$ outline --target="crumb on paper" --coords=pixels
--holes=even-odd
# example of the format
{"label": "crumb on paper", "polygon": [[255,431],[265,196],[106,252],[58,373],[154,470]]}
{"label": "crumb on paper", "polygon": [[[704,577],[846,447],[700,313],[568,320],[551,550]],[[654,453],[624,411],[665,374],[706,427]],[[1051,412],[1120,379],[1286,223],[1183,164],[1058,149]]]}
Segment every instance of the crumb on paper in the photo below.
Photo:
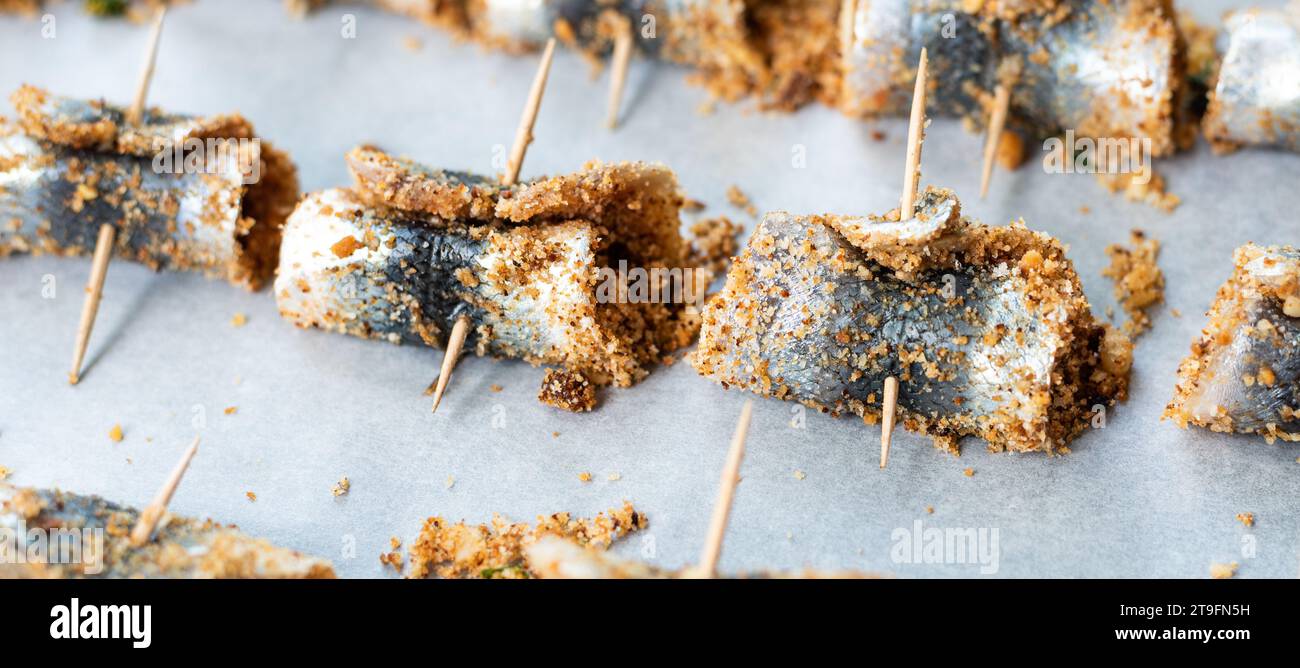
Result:
{"label": "crumb on paper", "polygon": [[1238,562],[1232,562],[1227,564],[1213,563],[1210,567],[1210,576],[1214,579],[1229,579],[1235,576],[1239,567]]}
{"label": "crumb on paper", "polygon": [[1142,230],[1131,230],[1130,247],[1114,244],[1107,246],[1106,253],[1110,259],[1110,265],[1101,273],[1114,281],[1113,294],[1129,318],[1123,325],[1123,332],[1133,340],[1151,328],[1151,321],[1147,309],[1164,300],[1165,278],[1157,263],[1160,246],[1159,241],[1149,238]]}
{"label": "crumb on paper", "polygon": [[746,194],[736,185],[731,185],[726,192],[726,196],[729,203],[745,212],[752,217],[757,217],[758,213],[757,208]]}
{"label": "crumb on paper", "polygon": [[252,491],[246,491],[245,494],[247,499],[251,502],[255,502],[257,499],[257,495]]}
{"label": "crumb on paper", "polygon": [[586,483],[592,481],[592,474],[589,472],[582,472],[578,474],[578,479],[582,482]]}
{"label": "crumb on paper", "polygon": [[588,412],[596,405],[596,388],[582,373],[565,369],[553,369],[547,369],[538,397],[539,401],[550,406],[573,412]]}
{"label": "crumb on paper", "polygon": [[792,475],[798,480],[804,480],[806,477],[806,473],[801,470],[795,469]]}
{"label": "crumb on paper", "polygon": [[241,312],[236,312],[232,317],[230,323],[232,326],[237,328],[242,327],[247,323],[247,315]]}
{"label": "crumb on paper", "polygon": [[333,496],[337,497],[345,495],[350,491],[350,482],[349,478],[345,476],[340,479],[333,487],[331,491]]}
{"label": "crumb on paper", "polygon": [[612,482],[613,481],[617,481],[621,480],[621,474],[616,472],[607,475],[607,480]]}
{"label": "crumb on paper", "polygon": [[0,465],[0,482],[6,479],[12,474],[12,470],[7,467]]}
{"label": "crumb on paper", "polygon": [[975,472],[973,468],[969,467],[963,470],[963,474],[967,477],[973,477]]}
{"label": "crumb on paper", "polygon": [[445,482],[445,489],[452,489],[457,481],[454,476],[449,475]]}
{"label": "crumb on paper", "polygon": [[489,389],[493,393],[499,393],[503,390],[503,386],[496,384],[492,384]]}
{"label": "crumb on paper", "polygon": [[877,129],[873,129],[870,134],[871,137],[874,141],[881,142],[885,141],[887,139],[887,135],[884,131]]}
{"label": "crumb on paper", "polygon": [[1087,215],[1091,213],[1091,208],[1086,205],[1082,205],[1079,209],[1080,214]]}
{"label": "crumb on paper", "polygon": [[557,431],[553,431],[552,434],[553,438],[559,438],[561,434],[561,432]]}
{"label": "crumb on paper", "polygon": [[685,197],[681,205],[681,210],[691,213],[696,213],[702,211],[706,208],[706,204],[703,202],[693,198]]}
{"label": "crumb on paper", "polygon": [[238,406],[228,406],[222,411],[226,415],[235,415],[238,411]]}
{"label": "crumb on paper", "polygon": [[[715,275],[724,275],[732,257],[738,253],[739,249],[738,235],[744,230],[744,226],[734,223],[726,215],[701,219],[689,227],[690,237],[692,265],[706,270]],[[672,364],[665,359],[664,364]]]}
{"label": "crumb on paper", "polygon": [[647,526],[646,517],[625,501],[622,507],[603,512],[590,519],[576,518],[566,511],[537,517],[535,525],[510,522],[496,514],[489,524],[466,525],[463,521],[453,524],[438,516],[426,518],[418,537],[408,546],[409,567],[405,577],[416,579],[429,577],[452,578],[517,579],[534,577],[525,555],[525,549],[543,537],[553,536],[568,540],[589,550],[605,550],[616,540]]}
{"label": "crumb on paper", "polygon": [[1255,523],[1254,513],[1248,512],[1236,514],[1235,519],[1247,527],[1253,527]]}
{"label": "crumb on paper", "polygon": [[122,428],[119,423],[115,423],[109,430],[108,435],[111,441],[115,443],[120,443],[124,437]]}
{"label": "crumb on paper", "polygon": [[413,52],[417,52],[421,50],[423,45],[422,41],[418,38],[412,35],[406,35],[401,39],[402,46],[407,50]]}
{"label": "crumb on paper", "polygon": [[399,573],[403,570],[404,559],[401,553],[397,548],[400,547],[400,541],[394,537],[391,542],[396,544],[391,551],[380,554],[379,559],[381,566],[389,566]]}
{"label": "crumb on paper", "polygon": [[925,509],[928,515],[929,514],[934,514],[935,509],[933,505],[927,505]]}

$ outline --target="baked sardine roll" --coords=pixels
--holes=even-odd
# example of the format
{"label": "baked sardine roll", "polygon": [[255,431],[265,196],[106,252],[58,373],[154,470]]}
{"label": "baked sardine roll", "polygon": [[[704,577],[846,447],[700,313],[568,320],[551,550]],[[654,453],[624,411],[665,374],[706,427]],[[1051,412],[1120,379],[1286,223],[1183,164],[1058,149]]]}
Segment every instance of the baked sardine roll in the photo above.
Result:
{"label": "baked sardine roll", "polygon": [[[431,169],[364,146],[348,155],[358,185],[311,194],[298,206],[286,225],[275,292],[282,315],[294,323],[369,338],[442,347],[455,321],[465,315],[472,325],[468,341],[478,353],[563,367],[544,384],[544,401],[573,410],[590,409],[595,386],[634,384],[663,358],[691,342],[699,319],[690,306],[701,302],[711,274],[689,265],[689,248],[680,235],[678,213],[681,199],[673,173],[663,166],[636,163],[590,164],[581,172],[502,188],[486,178]],[[640,268],[653,292],[637,293],[637,281],[621,282]]]}
{"label": "baked sardine roll", "polygon": [[907,113],[921,48],[928,48],[930,77],[939,94],[931,96],[931,108],[948,115],[967,117],[982,127],[997,83],[1006,80],[1013,91],[1009,123],[1040,139],[1071,128],[1078,136],[1151,138],[1153,155],[1163,155],[1175,150],[1175,115],[1182,89],[1179,36],[1167,0],[1059,0],[1042,3],[973,3],[951,0],[859,0],[852,21],[852,40],[846,60],[842,104],[849,112],[863,115]]}
{"label": "baked sardine roll", "polygon": [[1294,0],[1287,8],[1245,9],[1229,13],[1221,40],[1222,60],[1203,124],[1205,134],[1217,152],[1223,152],[1247,145],[1274,147],[1300,152],[1300,1]]}
{"label": "baked sardine roll", "polygon": [[1300,441],[1300,250],[1287,246],[1260,247],[1250,243],[1234,252],[1235,272],[1219,290],[1208,315],[1210,321],[1180,367],[1176,392],[1164,415],[1185,428],[1189,423],[1215,431],[1262,435],[1268,440]]}
{"label": "baked sardine roll", "polygon": [[1073,267],[1060,242],[1022,226],[988,227],[961,216],[959,202],[950,190],[930,188],[920,197],[916,217],[900,224],[897,209],[884,217],[798,216],[779,211],[765,215],[742,254],[732,266],[724,289],[708,302],[693,365],[703,375],[723,385],[800,403],[835,415],[851,413],[877,422],[886,377],[898,377],[900,422],[910,430],[934,436],[936,445],[955,452],[959,436],[982,436],[993,450],[1057,452],[1087,427],[1095,409],[1126,397],[1132,346],[1125,336],[1095,320]]}
{"label": "baked sardine roll", "polygon": [[254,136],[251,125],[240,116],[191,117],[147,111],[138,127],[124,123],[125,110],[99,102],[61,98],[25,85],[11,97],[18,114],[16,122],[0,122],[0,256],[16,253],[69,255],[88,254],[93,250],[100,225],[116,225],[115,255],[157,269],[198,271],[255,290],[274,274],[282,224],[298,197],[296,170],[287,156]]}
{"label": "baked sardine roll", "polygon": [[[0,551],[15,550],[0,561],[0,579],[100,578],[335,578],[331,563],[247,536],[236,529],[205,521],[168,516],[160,523],[151,541],[138,548],[130,545],[129,535],[138,518],[138,511],[94,496],[84,496],[53,490],[22,488],[0,483],[0,533],[12,536],[13,540],[0,540]],[[45,543],[34,542],[29,532],[45,533]]]}

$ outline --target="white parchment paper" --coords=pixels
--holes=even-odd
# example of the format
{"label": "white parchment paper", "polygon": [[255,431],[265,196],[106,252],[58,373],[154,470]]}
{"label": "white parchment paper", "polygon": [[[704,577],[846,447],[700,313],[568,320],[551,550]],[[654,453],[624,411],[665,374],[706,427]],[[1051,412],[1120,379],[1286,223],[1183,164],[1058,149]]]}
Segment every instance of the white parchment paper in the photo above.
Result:
{"label": "white parchment paper", "polygon": [[[649,531],[618,546],[619,553],[673,568],[697,559],[730,434],[745,396],[702,380],[686,363],[659,370],[636,388],[606,391],[602,406],[588,416],[561,413],[534,400],[543,371],[518,362],[465,358],[437,416],[421,392],[435,374],[440,352],[296,329],[279,318],[269,289],[255,295],[192,275],[156,273],[124,261],[112,265],[81,386],[65,381],[90,260],[14,257],[0,261],[0,463],[14,471],[9,482],[97,494],[134,505],[145,505],[196,431],[204,440],[171,510],[235,524],[253,534],[331,559],[345,577],[393,576],[377,560],[393,535],[409,542],[429,514],[484,523],[495,511],[518,521],[561,510],[585,516],[630,500],[650,517]],[[1104,248],[1139,227],[1162,241],[1168,303],[1154,311],[1154,329],[1138,343],[1132,397],[1062,457],[993,455],[972,439],[955,459],[913,434],[899,433],[888,470],[877,469],[879,428],[808,413],[801,429],[790,425],[801,409],[773,400],[758,401],[721,566],[728,571],[774,567],[862,568],[910,577],[1207,576],[1211,562],[1241,562],[1241,577],[1294,577],[1297,573],[1298,447],[1179,429],[1158,419],[1173,390],[1176,366],[1203,325],[1203,313],[1231,269],[1231,250],[1246,241],[1300,244],[1300,156],[1258,150],[1215,158],[1204,146],[1158,166],[1184,203],[1171,215],[1106,194],[1090,175],[1048,175],[1035,160],[1015,173],[997,172],[988,200],[976,199],[981,139],[950,119],[935,119],[925,145],[923,183],[955,188],[967,213],[993,225],[1019,218],[1064,240],[1098,314],[1112,304]],[[297,161],[304,191],[345,184],[344,152],[368,141],[439,166],[490,172],[494,153],[508,148],[536,61],[484,52],[403,18],[360,7],[329,8],[301,22],[288,19],[278,2],[204,0],[171,12],[149,100],[177,112],[241,111]],[[895,207],[901,186],[905,119],[860,123],[818,106],[790,115],[759,113],[749,103],[698,114],[705,97],[678,68],[634,61],[623,127],[612,133],[603,128],[606,83],[573,54],[560,53],[555,62],[523,175],[573,171],[588,159],[662,161],[675,169],[687,193],[752,228],[755,221],[727,204],[725,190],[737,183],[763,211],[869,213]],[[41,21],[0,17],[0,90],[30,82],[63,94],[130,101],[147,32],[144,26],[89,19],[70,2],[55,5],[56,37],[43,39]],[[996,562],[912,564],[894,548],[910,538],[919,528],[997,530]],[[1187,2],[1202,19],[1216,21],[1224,3]],[[356,16],[356,39],[339,36],[344,13]],[[330,488],[346,475],[352,492],[336,499]],[[1256,514],[1253,530],[1233,519],[1240,511]],[[118,445],[107,437],[116,422],[126,434]],[[795,151],[806,151],[806,168],[792,166]],[[236,312],[248,315],[246,327],[230,325]]]}

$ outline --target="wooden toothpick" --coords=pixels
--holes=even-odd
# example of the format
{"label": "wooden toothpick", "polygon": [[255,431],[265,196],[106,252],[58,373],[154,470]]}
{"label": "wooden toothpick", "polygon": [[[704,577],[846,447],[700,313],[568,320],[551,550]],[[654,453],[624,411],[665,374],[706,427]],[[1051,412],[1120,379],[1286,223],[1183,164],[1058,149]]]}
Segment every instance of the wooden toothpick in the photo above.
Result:
{"label": "wooden toothpick", "polygon": [[431,412],[436,413],[438,407],[467,336],[471,323],[469,317],[462,314],[456,320],[451,331],[440,369],[433,394],[434,398]]}
{"label": "wooden toothpick", "polygon": [[507,168],[507,172],[502,182],[506,186],[513,186],[517,181],[527,149],[533,138],[532,132],[544,93],[556,43],[556,39],[552,38],[547,42],[539,67],[532,84],[527,102],[517,130]]}
{"label": "wooden toothpick", "polygon": [[[100,227],[93,256],[92,269],[78,329],[69,381],[74,385],[79,382],[82,364],[101,298],[104,280],[111,257],[117,231],[113,225],[106,223]],[[133,102],[126,114],[125,121],[131,125],[138,125],[142,120],[146,97],[153,73],[166,7],[160,6],[154,20],[143,66]]]}
{"label": "wooden toothpick", "polygon": [[980,199],[986,198],[994,162],[1001,136],[1004,130],[1010,102],[1011,88],[1007,83],[1001,83],[996,86],[994,104],[988,126],[987,142],[984,150],[980,191]]}
{"label": "wooden toothpick", "polygon": [[79,381],[82,364],[96,317],[103,290],[104,282],[116,236],[116,229],[113,225],[106,223],[100,226],[93,257],[91,270],[78,328],[69,380],[70,384],[76,385]]}
{"label": "wooden toothpick", "polygon": [[[501,182],[506,186],[515,186],[528,146],[533,138],[532,132],[544,93],[556,43],[556,39],[550,38],[545,48],[518,126],[506,173]],[[462,313],[456,320],[450,333],[437,380],[424,393],[435,396],[431,411],[436,413],[471,326],[470,318]]]}
{"label": "wooden toothpick", "polygon": [[130,535],[130,544],[134,547],[140,547],[149,541],[154,530],[166,509],[191,461],[196,454],[200,439],[196,436],[164,484],[159,490],[152,501],[141,512],[137,522]]}
{"label": "wooden toothpick", "polygon": [[739,472],[745,449],[745,443],[752,415],[753,399],[746,401],[735,430],[721,477],[707,537],[697,569],[698,576],[710,578],[716,577],[716,568],[720,555],[723,539],[729,518],[735,489],[739,481]]}
{"label": "wooden toothpick", "polygon": [[923,47],[921,54],[917,72],[909,126],[904,185],[901,203],[900,221],[910,220],[914,215],[916,193],[920,170],[921,153],[925,130],[925,117],[928,58],[927,50]]}
{"label": "wooden toothpick", "polygon": [[615,129],[618,124],[620,107],[633,49],[633,30],[631,22],[627,19],[623,19],[613,47],[611,77],[611,84],[608,102],[607,125],[608,129]]}
{"label": "wooden toothpick", "polygon": [[[909,125],[905,179],[900,212],[900,221],[906,221],[914,218],[917,184],[919,180],[921,153],[925,133],[928,56],[927,50],[923,47],[918,66]],[[892,375],[885,379],[882,412],[881,454],[880,467],[886,467],[897,408],[898,379]]]}
{"label": "wooden toothpick", "polygon": [[884,385],[884,409],[882,417],[882,434],[880,468],[884,469],[887,465],[894,426],[899,383],[896,377],[891,376],[886,378]]}
{"label": "wooden toothpick", "polygon": [[126,115],[126,122],[130,125],[139,125],[143,117],[148,90],[150,85],[154,70],[160,37],[166,12],[166,5],[161,5],[156,12],[145,57],[144,65],[139,78],[133,102]]}

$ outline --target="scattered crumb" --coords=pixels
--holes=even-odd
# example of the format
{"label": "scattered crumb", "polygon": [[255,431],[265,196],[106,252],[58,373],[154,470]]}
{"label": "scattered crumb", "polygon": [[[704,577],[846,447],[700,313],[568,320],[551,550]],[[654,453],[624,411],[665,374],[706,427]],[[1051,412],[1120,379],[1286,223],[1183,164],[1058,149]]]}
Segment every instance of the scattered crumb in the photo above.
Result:
{"label": "scattered crumb", "polygon": [[729,259],[739,251],[737,237],[743,231],[744,227],[733,222],[726,216],[719,216],[700,220],[690,226],[691,262],[693,266],[705,269],[716,276],[725,274]]}
{"label": "scattered crumb", "polygon": [[582,373],[564,369],[547,369],[538,398],[544,404],[573,412],[582,412],[589,411],[596,405],[596,388]]}
{"label": "scattered crumb", "polygon": [[801,470],[796,469],[793,474],[795,478],[799,480],[803,480],[806,478],[806,474]]}
{"label": "scattered crumb", "polygon": [[8,478],[12,474],[12,470],[4,466],[0,466],[0,482]]}
{"label": "scattered crumb", "polygon": [[337,497],[345,495],[350,491],[350,480],[345,475],[332,489],[333,496]]}
{"label": "scattered crumb", "polygon": [[878,142],[882,142],[887,139],[887,135],[884,131],[877,129],[873,129],[870,134],[872,139]]}
{"label": "scattered crumb", "polygon": [[756,207],[745,193],[736,185],[732,185],[727,189],[726,196],[730,204],[744,211],[752,217],[757,217],[758,212]]}
{"label": "scattered crumb", "polygon": [[426,519],[419,535],[408,548],[409,564],[408,578],[423,578],[431,576],[447,578],[527,578],[533,575],[524,556],[525,548],[544,536],[559,536],[592,550],[606,549],[617,539],[646,527],[646,517],[634,509],[631,503],[625,502],[621,508],[612,509],[589,519],[574,518],[567,512],[538,517],[535,525],[511,523],[495,514],[489,525],[470,526],[462,522],[452,524],[437,516]]}
{"label": "scattered crumb", "polygon": [[716,109],[716,100],[711,98],[701,103],[696,109],[697,115],[704,116],[709,116],[715,113]]}
{"label": "scattered crumb", "polygon": [[1182,314],[1181,310],[1173,307],[1170,311],[1170,316],[1177,318],[1181,318]]}
{"label": "scattered crumb", "polygon": [[1112,174],[1102,170],[1096,174],[1099,181],[1113,193],[1122,192],[1126,200],[1146,203],[1166,213],[1172,212],[1182,202],[1179,197],[1167,192],[1164,177],[1152,170],[1149,179],[1146,183],[1139,183],[1137,172],[1123,172]]}
{"label": "scattered crumb", "polygon": [[934,512],[934,506],[930,505],[927,505],[925,509],[928,515],[929,514],[933,514]]}
{"label": "scattered crumb", "polygon": [[1213,563],[1210,567],[1210,576],[1214,579],[1229,579],[1235,576],[1240,564],[1236,562],[1232,562],[1228,564]]}
{"label": "scattered crumb", "polygon": [[1239,513],[1235,516],[1236,520],[1240,522],[1247,527],[1253,527],[1255,523],[1255,519],[1253,513],[1248,512],[1244,513]]}
{"label": "scattered crumb", "polygon": [[445,488],[450,490],[454,486],[456,481],[454,477],[449,475],[445,482]]}
{"label": "scattered crumb", "polygon": [[224,409],[223,412],[226,415],[232,415],[236,414],[238,410],[238,406],[229,406]]}
{"label": "scattered crumb", "polygon": [[607,481],[617,481],[621,479],[621,474],[616,472],[615,473],[611,473],[607,475]]}
{"label": "scattered crumb", "polygon": [[557,431],[553,431],[552,434],[553,438],[559,438],[561,434],[561,432]]}
{"label": "scattered crumb", "polygon": [[498,393],[502,391],[503,387],[498,384],[492,384],[489,389],[493,393]]}
{"label": "scattered crumb", "polygon": [[1086,205],[1084,205],[1079,208],[1079,212],[1083,215],[1087,215],[1091,213],[1091,208]]}
{"label": "scattered crumb", "polygon": [[973,476],[975,472],[973,468],[967,467],[969,468],[964,469],[963,474],[967,477],[973,477]]}
{"label": "scattered crumb", "polygon": [[236,312],[232,317],[230,322],[232,326],[237,328],[244,326],[247,322],[247,316],[241,312]]}
{"label": "scattered crumb", "polygon": [[254,492],[250,491],[246,491],[246,495],[247,499],[251,502],[255,502],[257,500],[257,496]]}
{"label": "scattered crumb", "polygon": [[1149,329],[1152,323],[1145,309],[1164,300],[1165,279],[1156,262],[1160,246],[1158,240],[1150,239],[1140,230],[1132,230],[1131,235],[1131,249],[1114,243],[1105,249],[1112,263],[1101,273],[1114,281],[1114,295],[1130,319],[1123,325],[1123,331],[1134,339]]}
{"label": "scattered crumb", "polygon": [[341,258],[347,258],[358,249],[366,247],[352,235],[346,235],[330,247],[336,257]]}
{"label": "scattered crumb", "polygon": [[693,198],[685,197],[680,207],[681,210],[690,213],[695,213],[702,211],[706,208],[706,204],[699,200]]}
{"label": "scattered crumb", "polygon": [[414,36],[410,35],[406,35],[401,39],[402,46],[409,51],[414,52],[420,51],[423,45],[421,40]]}
{"label": "scattered crumb", "polygon": [[579,480],[585,483],[592,481],[592,474],[588,472],[582,472],[578,474]]}
{"label": "scattered crumb", "polygon": [[401,543],[400,539],[395,536],[390,538],[390,543],[391,551],[380,554],[379,559],[381,565],[391,567],[400,574],[403,567],[404,560],[400,551]]}
{"label": "scattered crumb", "polygon": [[120,424],[114,424],[109,431],[108,435],[111,441],[118,443],[122,441],[124,437],[122,428]]}

